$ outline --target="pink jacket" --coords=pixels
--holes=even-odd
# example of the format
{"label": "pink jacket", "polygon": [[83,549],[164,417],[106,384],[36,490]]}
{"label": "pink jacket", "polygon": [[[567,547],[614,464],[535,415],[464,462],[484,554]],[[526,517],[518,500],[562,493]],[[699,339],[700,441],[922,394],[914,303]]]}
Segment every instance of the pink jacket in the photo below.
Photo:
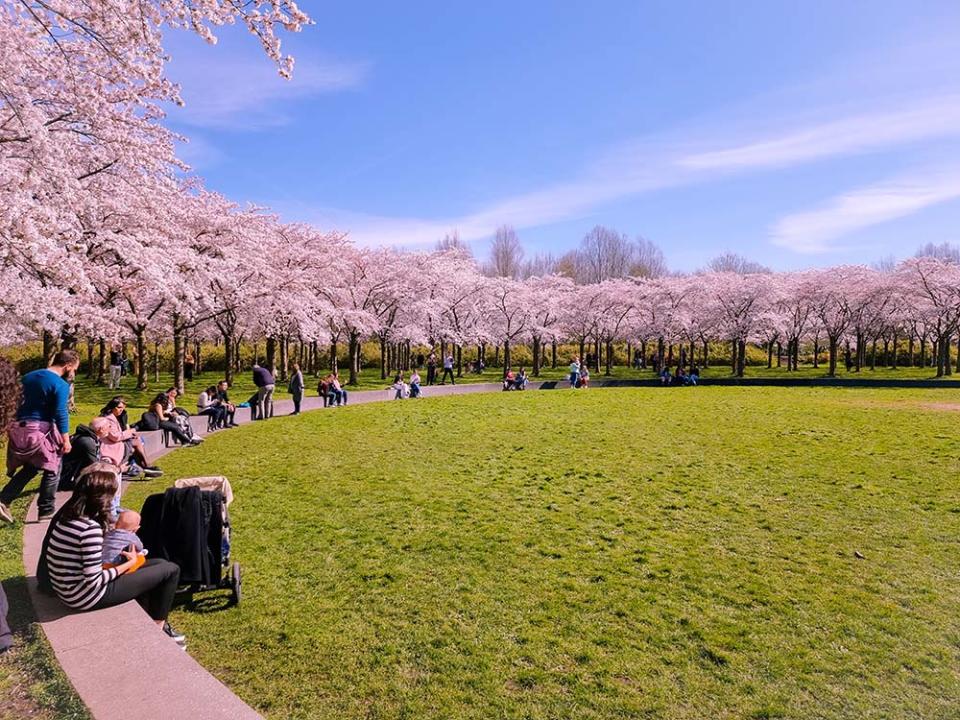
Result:
{"label": "pink jacket", "polygon": [[20,466],[30,466],[43,470],[58,471],[61,462],[62,436],[56,426],[46,421],[26,420],[22,421],[14,421],[8,428],[7,465],[8,475],[12,475]]}
{"label": "pink jacket", "polygon": [[104,416],[110,422],[110,430],[106,436],[102,438],[100,452],[103,459],[111,461],[119,467],[123,461],[125,453],[125,441],[134,435],[132,430],[123,431],[116,416],[112,414]]}

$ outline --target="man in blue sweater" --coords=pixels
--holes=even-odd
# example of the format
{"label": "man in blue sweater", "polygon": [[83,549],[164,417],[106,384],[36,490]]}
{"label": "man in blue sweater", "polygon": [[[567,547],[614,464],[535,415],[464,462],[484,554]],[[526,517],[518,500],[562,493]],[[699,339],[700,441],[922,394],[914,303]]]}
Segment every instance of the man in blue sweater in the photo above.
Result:
{"label": "man in blue sweater", "polygon": [[63,350],[56,354],[48,368],[31,372],[22,377],[22,402],[9,429],[7,466],[10,479],[0,492],[0,519],[13,523],[13,518],[8,507],[38,473],[42,473],[38,504],[39,520],[50,519],[54,512],[62,456],[71,451],[68,405],[70,386],[66,380],[76,371],[80,363],[79,354],[73,350]]}

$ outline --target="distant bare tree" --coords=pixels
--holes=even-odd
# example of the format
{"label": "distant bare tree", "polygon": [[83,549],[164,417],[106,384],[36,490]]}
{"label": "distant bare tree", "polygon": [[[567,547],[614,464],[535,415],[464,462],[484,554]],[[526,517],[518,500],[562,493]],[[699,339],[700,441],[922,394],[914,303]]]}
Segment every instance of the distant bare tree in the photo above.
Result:
{"label": "distant bare tree", "polygon": [[960,247],[954,245],[948,242],[944,242],[940,244],[935,244],[929,242],[917,250],[914,257],[929,257],[953,263],[960,263]]}
{"label": "distant bare tree", "polygon": [[634,249],[627,237],[614,230],[597,225],[582,240],[579,252],[582,267],[588,276],[579,280],[594,283],[598,283],[608,279],[626,277],[630,271],[634,254]]}
{"label": "distant bare tree", "polygon": [[896,268],[897,263],[896,258],[892,255],[889,255],[882,257],[870,265],[872,268],[881,272],[890,273]]}
{"label": "distant bare tree", "polygon": [[664,276],[669,272],[662,250],[653,242],[641,236],[634,243],[634,255],[629,275],[637,277],[655,278]]}
{"label": "distant bare tree", "polygon": [[708,270],[716,272],[730,272],[742,275],[756,273],[772,273],[771,269],[759,263],[749,260],[738,254],[729,251],[712,259],[707,265]]}
{"label": "distant bare tree", "polygon": [[520,278],[523,267],[524,250],[513,227],[505,225],[497,229],[496,233],[491,246],[490,258],[483,268],[486,275],[496,277]]}
{"label": "distant bare tree", "polygon": [[464,254],[472,256],[472,251],[468,244],[460,238],[459,231],[455,229],[448,233],[440,240],[436,244],[436,249],[443,252],[455,250]]}
{"label": "distant bare tree", "polygon": [[580,282],[580,277],[578,253],[576,250],[570,250],[556,260],[554,271],[558,274],[571,279],[576,282]]}
{"label": "distant bare tree", "polygon": [[524,279],[532,277],[543,277],[557,272],[558,260],[550,253],[538,253],[523,263],[521,271],[521,278]]}

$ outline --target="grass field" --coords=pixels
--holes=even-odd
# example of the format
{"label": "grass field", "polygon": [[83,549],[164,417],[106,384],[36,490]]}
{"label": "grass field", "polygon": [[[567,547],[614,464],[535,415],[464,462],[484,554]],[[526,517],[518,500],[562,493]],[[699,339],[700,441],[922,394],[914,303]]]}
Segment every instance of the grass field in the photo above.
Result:
{"label": "grass field", "polygon": [[172,477],[223,472],[234,482],[235,557],[245,565],[245,598],[240,608],[178,610],[173,620],[189,637],[190,652],[248,702],[272,718],[958,718],[960,650],[960,496],[956,405],[958,391],[706,388],[676,390],[638,389],[494,394],[341,408],[217,434],[199,448],[162,459],[166,479],[134,487],[124,503],[133,506]]}

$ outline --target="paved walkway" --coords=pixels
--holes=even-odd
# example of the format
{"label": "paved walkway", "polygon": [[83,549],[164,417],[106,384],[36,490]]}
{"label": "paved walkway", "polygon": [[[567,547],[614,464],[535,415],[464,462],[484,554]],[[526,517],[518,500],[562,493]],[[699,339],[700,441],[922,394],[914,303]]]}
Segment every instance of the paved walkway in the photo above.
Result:
{"label": "paved walkway", "polygon": [[[115,720],[126,717],[142,720],[256,720],[262,718],[159,630],[137,604],[132,601],[117,607],[85,613],[70,612],[56,599],[39,592],[34,574],[48,523],[38,523],[35,499],[28,512],[24,529],[23,559],[29,592],[40,624],[63,670],[96,720]],[[425,389],[425,398],[454,395],[501,391],[500,383],[433,386]],[[349,405],[393,400],[394,390],[349,392]],[[163,447],[160,431],[142,435],[151,460],[176,449]],[[307,397],[301,406],[304,411],[323,410],[321,397]],[[289,414],[293,409],[292,400],[280,400],[275,403],[274,416]],[[197,434],[206,435],[206,417],[192,418]],[[238,424],[251,423],[250,410],[239,408],[236,417]],[[58,493],[58,506],[69,497],[69,493]],[[531,383],[529,389],[538,389],[541,383]],[[327,412],[342,412],[331,408]]]}

